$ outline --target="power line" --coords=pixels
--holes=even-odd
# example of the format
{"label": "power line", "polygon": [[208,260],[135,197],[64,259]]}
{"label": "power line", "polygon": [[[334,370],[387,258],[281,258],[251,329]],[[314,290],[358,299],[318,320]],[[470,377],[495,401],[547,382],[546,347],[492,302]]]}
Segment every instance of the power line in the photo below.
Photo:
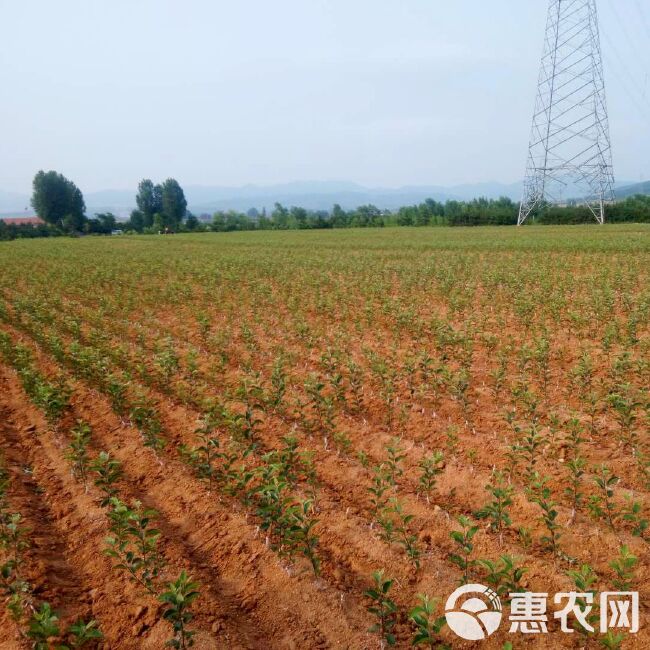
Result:
{"label": "power line", "polygon": [[641,19],[641,23],[644,27],[649,39],[650,39],[650,24],[640,3],[640,0],[635,0],[635,5],[639,14]]}
{"label": "power line", "polygon": [[634,52],[635,57],[640,61],[644,60],[645,56],[639,51],[636,43],[636,39],[632,38],[632,34],[628,29],[613,1],[612,0],[608,0],[608,3],[618,23],[625,35],[625,39]]}
{"label": "power line", "polygon": [[[631,73],[625,61],[617,48],[605,31],[603,35],[608,47],[615,56],[620,66],[611,66],[616,68],[618,72],[617,76],[625,93],[635,107],[650,126],[650,100],[638,90],[638,85]],[[612,63],[612,59],[607,59],[608,67]],[[631,83],[631,87],[627,84],[626,75]],[[638,92],[637,96],[630,88],[634,89]],[[642,105],[647,103],[647,108]]]}

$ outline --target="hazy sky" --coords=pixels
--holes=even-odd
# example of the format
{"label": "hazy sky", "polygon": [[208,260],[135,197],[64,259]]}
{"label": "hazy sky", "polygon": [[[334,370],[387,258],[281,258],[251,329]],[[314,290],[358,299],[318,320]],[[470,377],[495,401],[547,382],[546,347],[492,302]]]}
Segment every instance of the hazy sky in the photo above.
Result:
{"label": "hazy sky", "polygon": [[[348,180],[376,186],[436,185],[495,180],[513,183],[523,175],[548,0],[104,0],[0,0],[0,189],[29,193],[33,174],[40,168],[61,170],[85,191],[134,187],[141,177],[175,177],[183,184],[233,185],[308,180]],[[650,3],[646,0],[599,0],[616,174],[619,179],[650,179]]]}

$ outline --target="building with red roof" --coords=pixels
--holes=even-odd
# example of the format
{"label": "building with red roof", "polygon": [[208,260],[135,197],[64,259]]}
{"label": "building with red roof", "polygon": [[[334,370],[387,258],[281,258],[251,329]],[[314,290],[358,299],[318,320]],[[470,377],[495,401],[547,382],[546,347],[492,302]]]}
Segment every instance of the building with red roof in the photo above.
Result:
{"label": "building with red roof", "polygon": [[1,217],[0,215],[0,220],[9,225],[43,225],[45,222],[36,216],[22,217],[17,217],[7,216]]}

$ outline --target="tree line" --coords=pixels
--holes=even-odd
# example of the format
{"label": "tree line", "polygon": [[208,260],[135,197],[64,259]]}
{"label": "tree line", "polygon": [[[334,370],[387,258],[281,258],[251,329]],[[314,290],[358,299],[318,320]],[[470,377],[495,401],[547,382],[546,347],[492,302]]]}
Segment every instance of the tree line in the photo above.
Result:
{"label": "tree line", "polygon": [[[183,189],[175,179],[170,178],[159,184],[144,178],[139,184],[135,200],[137,205],[126,222],[121,222],[111,213],[98,214],[90,218],[86,216],[86,207],[82,193],[72,181],[55,171],[39,171],[34,178],[31,204],[36,213],[45,223],[37,225],[17,225],[0,221],[0,240],[80,234],[109,234],[118,229],[127,232],[152,234],[182,232],[348,228],[398,226],[457,226],[512,225],[517,223],[519,204],[506,197],[495,199],[480,198],[469,201],[448,200],[444,203],[430,199],[416,205],[402,207],[395,211],[383,210],[373,205],[364,205],[347,211],[337,204],[330,210],[309,210],[298,206],[286,207],[277,202],[271,211],[252,209],[245,213],[236,211],[218,211],[211,215],[201,215],[201,219],[189,212]],[[527,224],[569,224],[592,223],[595,217],[586,206],[576,204],[563,206],[541,206],[528,220]],[[650,222],[650,196],[636,195],[606,206],[606,222]]]}
{"label": "tree line", "polygon": [[[37,237],[88,234],[110,234],[117,229],[124,229],[124,223],[118,221],[112,213],[101,213],[89,218],[86,214],[86,207],[83,195],[75,183],[56,171],[41,171],[34,176],[31,204],[36,214],[44,223],[40,224],[12,224],[0,220],[0,239],[12,239],[22,237]],[[150,179],[145,179],[139,184],[136,202],[138,209],[132,212],[128,225],[134,231],[143,232],[146,228],[169,232],[181,230],[187,211],[187,202],[180,184],[172,177],[159,184],[154,184]]]}
{"label": "tree line", "polygon": [[[299,207],[287,208],[277,203],[270,214],[253,209],[245,213],[234,211],[219,211],[200,221],[193,217],[186,222],[185,229],[192,231],[228,231],[344,228],[398,226],[459,226],[516,225],[520,205],[507,197],[494,200],[482,198],[464,202],[451,200],[443,203],[430,199],[417,205],[403,207],[396,211],[381,210],[373,205],[361,206],[353,210],[346,211],[336,204],[331,211],[312,211]],[[568,206],[542,206],[529,220],[527,224],[570,224],[595,223],[594,216],[586,206]],[[650,196],[638,195],[605,207],[607,222],[650,222]]]}

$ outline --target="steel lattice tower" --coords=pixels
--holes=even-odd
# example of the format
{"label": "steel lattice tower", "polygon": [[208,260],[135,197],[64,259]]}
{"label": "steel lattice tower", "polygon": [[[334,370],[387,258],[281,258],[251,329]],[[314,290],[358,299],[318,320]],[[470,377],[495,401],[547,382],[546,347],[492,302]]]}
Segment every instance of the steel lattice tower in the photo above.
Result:
{"label": "steel lattice tower", "polygon": [[600,224],[604,223],[605,204],[614,199],[614,177],[601,52],[596,0],[550,0],[542,60],[533,120],[523,196],[517,225],[523,223],[535,208],[549,204],[562,204],[574,200],[589,207]]}

